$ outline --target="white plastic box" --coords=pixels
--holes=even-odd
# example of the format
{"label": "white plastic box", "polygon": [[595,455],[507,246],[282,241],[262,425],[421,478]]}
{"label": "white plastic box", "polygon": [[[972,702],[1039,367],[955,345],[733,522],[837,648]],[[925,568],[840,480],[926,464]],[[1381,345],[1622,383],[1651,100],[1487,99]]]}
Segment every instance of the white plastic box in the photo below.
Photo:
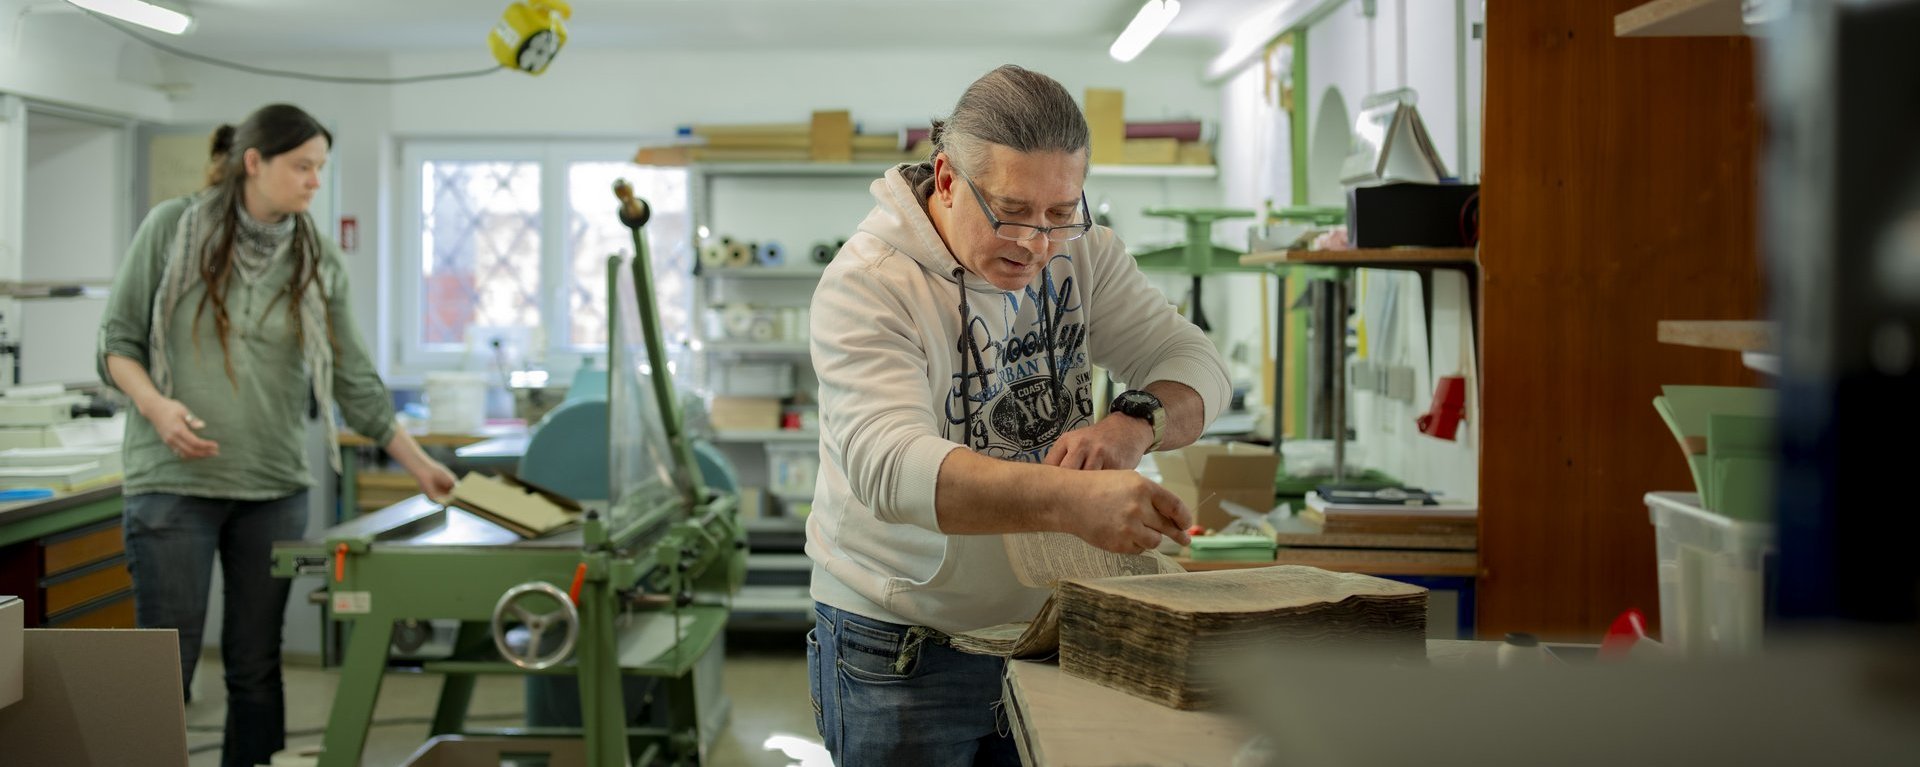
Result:
{"label": "white plastic box", "polygon": [[1689,656],[1752,654],[1760,650],[1765,610],[1766,577],[1775,542],[1772,524],[1739,521],[1701,508],[1696,493],[1654,492],[1644,496],[1655,530],[1663,644]]}

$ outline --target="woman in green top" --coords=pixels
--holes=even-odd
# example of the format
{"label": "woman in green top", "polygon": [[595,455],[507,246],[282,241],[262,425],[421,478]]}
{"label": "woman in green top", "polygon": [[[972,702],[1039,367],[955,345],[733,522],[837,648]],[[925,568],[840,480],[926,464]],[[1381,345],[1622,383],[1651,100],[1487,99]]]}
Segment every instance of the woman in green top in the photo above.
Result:
{"label": "woman in green top", "polygon": [[394,422],[393,406],[350,316],[346,266],[336,246],[322,235],[307,212],[333,139],[317,121],[299,108],[276,103],[254,112],[237,129],[223,125],[213,138],[211,184],[201,192],[157,205],[142,224],[116,279],[100,332],[102,379],[128,395],[139,413],[127,422],[124,446],[125,534],[140,627],[178,630],[183,682],[189,684],[200,652],[212,565],[219,554],[225,586],[222,650],[228,696],[223,765],[265,764],[284,744],[284,710],[279,651],[289,581],[270,576],[271,543],[304,535],[311,482],[305,447],[308,421],[317,417],[330,437],[336,403],[347,426],[385,446],[430,497],[449,496],[455,479]]}

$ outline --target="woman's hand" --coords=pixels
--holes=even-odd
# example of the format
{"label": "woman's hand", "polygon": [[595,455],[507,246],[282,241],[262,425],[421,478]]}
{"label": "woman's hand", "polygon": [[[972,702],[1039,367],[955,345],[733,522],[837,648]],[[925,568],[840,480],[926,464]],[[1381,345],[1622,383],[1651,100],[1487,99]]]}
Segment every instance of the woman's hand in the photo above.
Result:
{"label": "woman's hand", "polygon": [[193,415],[184,404],[174,399],[161,398],[153,401],[146,407],[141,408],[141,413],[154,427],[160,438],[177,457],[184,461],[213,457],[219,455],[219,445],[215,442],[200,437],[194,432],[205,427],[205,423]]}
{"label": "woman's hand", "polygon": [[438,503],[444,503],[451,498],[456,479],[449,469],[437,461],[428,459],[423,466],[413,472],[413,477],[421,490],[430,499]]}

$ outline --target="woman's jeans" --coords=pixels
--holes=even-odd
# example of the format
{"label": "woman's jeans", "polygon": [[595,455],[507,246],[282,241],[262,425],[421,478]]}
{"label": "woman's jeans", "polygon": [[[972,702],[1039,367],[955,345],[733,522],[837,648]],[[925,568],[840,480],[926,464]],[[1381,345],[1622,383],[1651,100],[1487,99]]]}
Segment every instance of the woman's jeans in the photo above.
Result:
{"label": "woman's jeans", "polygon": [[200,655],[215,554],[222,564],[224,608],[221,647],[228,696],[222,766],[266,764],[284,746],[285,730],[281,658],[282,623],[291,581],[271,576],[271,545],[277,540],[296,540],[304,535],[308,514],[308,493],[304,490],[287,497],[268,501],[240,501],[154,493],[125,497],[124,532],[140,628],[175,629],[178,633],[183,687],[189,688]]}

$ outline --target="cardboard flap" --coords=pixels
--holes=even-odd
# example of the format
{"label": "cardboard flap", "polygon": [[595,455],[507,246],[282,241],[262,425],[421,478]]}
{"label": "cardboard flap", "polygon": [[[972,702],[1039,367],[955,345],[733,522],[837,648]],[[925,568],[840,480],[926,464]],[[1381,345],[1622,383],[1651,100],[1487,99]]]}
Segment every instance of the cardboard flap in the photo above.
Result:
{"label": "cardboard flap", "polygon": [[580,512],[580,506],[572,500],[513,478],[496,477],[469,472],[454,488],[452,505],[482,515],[511,529],[525,537],[537,537],[574,523]]}

